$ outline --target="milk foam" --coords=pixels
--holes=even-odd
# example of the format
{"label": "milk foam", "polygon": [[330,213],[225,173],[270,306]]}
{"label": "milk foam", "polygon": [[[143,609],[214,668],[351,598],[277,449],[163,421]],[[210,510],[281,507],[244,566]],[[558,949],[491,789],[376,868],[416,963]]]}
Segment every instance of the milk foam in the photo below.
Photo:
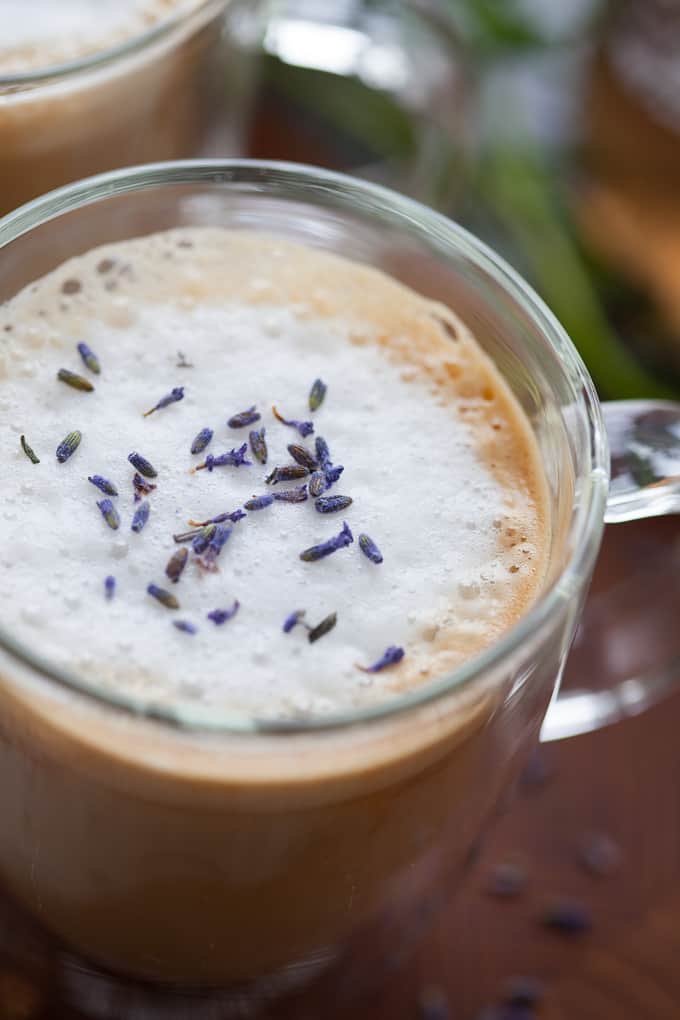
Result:
{"label": "milk foam", "polygon": [[102,0],[0,0],[0,74],[19,73],[49,67],[115,46],[146,31],[163,19],[173,16],[183,9],[197,6],[199,0],[117,0],[113,3]]}
{"label": "milk foam", "polygon": [[[325,713],[371,702],[451,668],[495,639],[529,604],[542,578],[545,521],[541,483],[526,425],[483,353],[447,313],[373,270],[283,242],[207,229],[173,232],[102,249],[73,260],[0,308],[0,412],[5,437],[0,445],[0,471],[5,481],[0,518],[3,628],[57,664],[90,680],[159,701],[190,699],[259,716]],[[313,503],[277,503],[238,522],[213,574],[190,562],[177,586],[167,580],[163,568],[177,547],[171,537],[195,521],[236,509],[254,495],[272,491],[263,481],[274,465],[291,463],[287,443],[308,441],[273,418],[273,402],[287,417],[312,420],[345,472],[332,491],[355,500],[343,514],[321,515]],[[248,429],[229,430],[225,420],[254,403],[262,415],[269,447],[269,464],[189,473],[204,458],[190,456],[190,441],[206,425],[216,430],[209,452],[218,454],[247,441]],[[139,450],[159,471],[148,524],[140,535],[129,530],[134,508],[128,452]],[[76,392],[55,379],[61,366],[86,374],[74,346],[85,339],[103,363],[92,394]],[[95,506],[102,495],[86,479],[101,474],[117,485],[121,528],[111,532]],[[299,552],[339,532],[346,519],[356,542],[319,563],[301,562]],[[284,635],[283,620],[295,609],[305,609],[311,625],[337,611],[337,627],[313,645],[302,627]],[[389,644],[405,647],[400,666],[369,677],[355,668],[375,661]],[[57,464],[54,448],[72,428],[83,431],[82,445],[66,464]],[[145,594],[150,581],[174,591],[182,608],[173,614]],[[307,408],[308,389],[317,376],[328,383],[327,399],[313,416]],[[385,554],[378,567],[361,555],[356,539],[366,531]],[[143,419],[142,413],[179,384],[185,387],[185,399]],[[207,613],[239,600],[239,614],[220,628],[206,618]],[[18,446],[23,432],[42,461],[33,466]],[[194,636],[175,630],[173,619],[188,620],[199,629]],[[104,598],[104,577],[117,577],[113,601]],[[178,349],[194,367],[176,368]]]}

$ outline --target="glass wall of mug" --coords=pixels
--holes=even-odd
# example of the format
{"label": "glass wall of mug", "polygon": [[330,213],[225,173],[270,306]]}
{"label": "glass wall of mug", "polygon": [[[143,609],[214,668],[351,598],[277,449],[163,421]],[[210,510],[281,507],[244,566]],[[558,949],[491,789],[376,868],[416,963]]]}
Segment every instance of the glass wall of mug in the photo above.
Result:
{"label": "glass wall of mug", "polygon": [[382,183],[444,210],[461,194],[472,151],[475,122],[474,78],[451,5],[435,0],[337,0],[325,4],[312,0],[232,0],[227,19],[227,31],[233,48],[252,61],[253,89],[245,124],[244,151],[257,158],[288,159],[320,165]]}
{"label": "glass wall of mug", "polygon": [[[94,38],[83,37],[84,56],[70,57],[79,35],[71,25],[67,61],[58,47],[59,16],[49,15],[56,28],[51,39],[40,29],[17,27],[0,41],[0,214],[69,181],[117,167],[148,161],[235,153],[247,91],[247,60],[245,54],[230,51],[224,28],[224,12],[230,0],[177,0],[163,6],[164,15],[156,22],[119,42],[114,30],[121,34],[125,25],[124,9],[118,19],[100,10],[92,19]],[[32,0],[24,7],[22,17],[41,18],[41,5],[32,13]],[[106,28],[110,20],[115,46],[107,41]]]}
{"label": "glass wall of mug", "polygon": [[[550,490],[549,572],[538,603],[497,644],[452,674],[438,677],[383,704],[337,716],[289,722],[232,716],[187,698],[168,709],[105,692],[90,678],[65,673],[0,626],[0,805],[0,875],[10,893],[73,951],[118,973],[176,985],[218,986],[268,998],[324,971],[342,997],[381,975],[383,963],[413,938],[428,915],[451,894],[485,823],[535,740],[572,637],[600,539],[606,484],[606,449],[593,388],[565,335],[529,289],[477,242],[450,222],[390,192],[321,171],[264,164],[205,162],[136,168],[72,186],[20,209],[0,222],[0,299],[6,299],[37,276],[94,245],[179,226],[215,226],[280,235],[377,266],[414,288],[451,306],[474,331],[521,401],[537,438]],[[26,336],[26,359],[35,359],[45,338]]]}

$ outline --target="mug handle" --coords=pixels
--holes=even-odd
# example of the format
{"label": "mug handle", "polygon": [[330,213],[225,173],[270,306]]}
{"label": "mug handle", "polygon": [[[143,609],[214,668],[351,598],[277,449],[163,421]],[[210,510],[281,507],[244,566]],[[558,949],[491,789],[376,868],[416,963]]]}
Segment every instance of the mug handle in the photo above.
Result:
{"label": "mug handle", "polygon": [[[602,408],[610,447],[611,477],[604,523],[613,524],[680,512],[680,404],[655,400],[629,400],[603,403]],[[603,690],[575,689],[555,694],[543,724],[540,740],[546,742],[586,733],[640,713],[677,688],[680,674],[680,661],[672,660],[658,669],[631,676]]]}

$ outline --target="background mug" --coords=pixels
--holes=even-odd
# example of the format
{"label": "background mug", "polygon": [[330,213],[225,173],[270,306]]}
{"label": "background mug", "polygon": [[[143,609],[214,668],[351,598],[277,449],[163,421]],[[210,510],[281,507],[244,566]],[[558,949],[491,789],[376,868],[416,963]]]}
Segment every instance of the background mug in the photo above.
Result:
{"label": "background mug", "polygon": [[[277,234],[372,264],[458,312],[512,387],[536,435],[549,487],[551,531],[545,587],[534,605],[502,639],[452,673],[372,707],[314,721],[245,720],[186,701],[169,709],[97,688],[97,684],[61,670],[0,625],[0,873],[11,894],[91,969],[74,968],[74,989],[84,976],[107,983],[106,971],[162,985],[220,989],[221,1015],[233,1015],[316,978],[337,1004],[385,971],[382,965],[413,939],[436,907],[440,888],[465,867],[498,798],[520,769],[548,713],[545,736],[585,730],[614,717],[626,693],[581,693],[566,703],[554,698],[597,554],[605,517],[624,519],[665,510],[674,483],[637,471],[645,435],[648,457],[658,457],[660,436],[669,447],[674,408],[613,405],[610,414],[617,450],[615,480],[608,503],[609,453],[602,412],[591,381],[563,330],[529,287],[500,259],[451,221],[395,193],[336,174],[293,165],[212,161],[153,165],[104,175],[55,191],[0,220],[0,300],[5,300],[36,277],[96,245],[172,227],[210,225]],[[23,357],[38,361],[44,337],[33,335]],[[0,346],[0,378],[19,366],[4,363]]]}

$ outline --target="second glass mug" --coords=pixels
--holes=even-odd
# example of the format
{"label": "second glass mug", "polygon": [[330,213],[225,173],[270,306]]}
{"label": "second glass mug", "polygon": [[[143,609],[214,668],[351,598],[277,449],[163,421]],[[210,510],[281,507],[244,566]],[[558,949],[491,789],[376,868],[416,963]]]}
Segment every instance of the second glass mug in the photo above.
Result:
{"label": "second glass mug", "polygon": [[[538,735],[547,710],[553,735],[591,728],[612,715],[612,694],[582,695],[565,708],[555,694],[598,551],[605,515],[624,519],[659,512],[661,485],[643,493],[622,467],[608,504],[609,454],[602,412],[586,370],[561,327],[530,288],[494,254],[452,222],[404,197],[347,177],[294,165],[211,161],[153,165],[114,172],[63,188],[20,208],[0,221],[0,301],[68,258],[101,244],[175,226],[217,226],[276,234],[371,264],[457,311],[495,362],[522,404],[538,441],[550,491],[549,571],[536,605],[501,640],[459,669],[380,705],[336,717],[297,722],[236,717],[189,702],[167,708],[106,693],[81,677],[66,674],[0,626],[0,876],[15,899],[94,968],[164,985],[220,989],[223,1009],[272,999],[322,973],[339,1004],[382,971],[380,965],[414,934],[464,866],[497,800],[519,770]],[[32,336],[24,360],[39,361],[44,337]],[[0,379],[19,365],[5,366],[0,345]]]}

